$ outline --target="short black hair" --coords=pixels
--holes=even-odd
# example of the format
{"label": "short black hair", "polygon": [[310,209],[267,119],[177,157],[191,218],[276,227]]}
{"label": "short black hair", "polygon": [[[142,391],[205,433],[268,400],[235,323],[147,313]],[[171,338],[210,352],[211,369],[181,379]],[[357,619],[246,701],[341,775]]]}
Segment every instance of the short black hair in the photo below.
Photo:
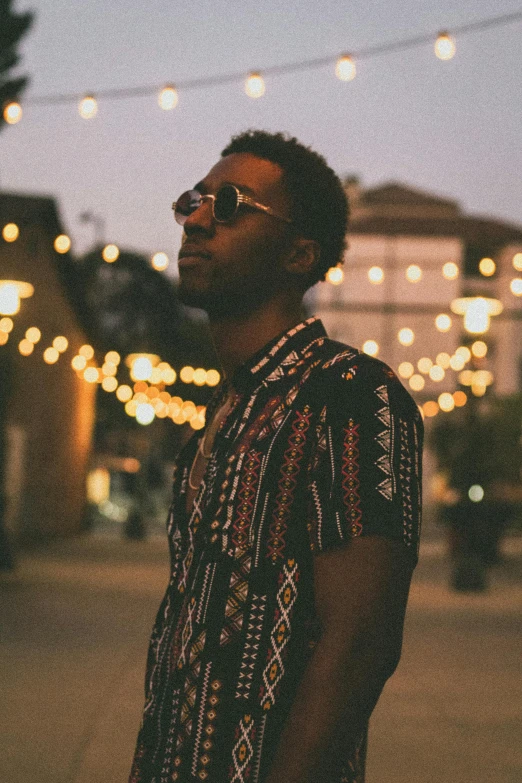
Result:
{"label": "short black hair", "polygon": [[344,261],[349,213],[348,199],[340,179],[328,165],[324,157],[300,142],[296,138],[280,132],[272,133],[260,130],[248,130],[233,137],[221,154],[222,158],[234,153],[249,153],[278,165],[283,171],[283,181],[291,201],[291,216],[299,233],[305,238],[317,241],[321,250],[319,261],[307,280],[307,288],[325,278],[328,269]]}

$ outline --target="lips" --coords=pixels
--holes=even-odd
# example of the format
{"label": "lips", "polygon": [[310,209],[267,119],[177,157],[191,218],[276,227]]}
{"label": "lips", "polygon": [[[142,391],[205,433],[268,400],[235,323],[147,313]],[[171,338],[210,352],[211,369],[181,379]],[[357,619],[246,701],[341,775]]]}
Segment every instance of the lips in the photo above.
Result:
{"label": "lips", "polygon": [[179,253],[178,258],[180,261],[185,258],[198,258],[209,259],[211,256],[211,254],[196,246],[185,244],[181,249]]}

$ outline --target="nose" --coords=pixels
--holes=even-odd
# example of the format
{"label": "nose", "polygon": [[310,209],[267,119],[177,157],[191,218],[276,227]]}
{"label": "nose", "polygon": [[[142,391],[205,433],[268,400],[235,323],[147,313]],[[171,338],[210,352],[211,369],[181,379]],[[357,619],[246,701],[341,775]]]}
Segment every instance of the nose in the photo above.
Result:
{"label": "nose", "polygon": [[188,235],[202,229],[207,233],[212,233],[215,224],[212,211],[213,199],[203,195],[202,202],[198,208],[188,216],[183,226],[184,231]]}

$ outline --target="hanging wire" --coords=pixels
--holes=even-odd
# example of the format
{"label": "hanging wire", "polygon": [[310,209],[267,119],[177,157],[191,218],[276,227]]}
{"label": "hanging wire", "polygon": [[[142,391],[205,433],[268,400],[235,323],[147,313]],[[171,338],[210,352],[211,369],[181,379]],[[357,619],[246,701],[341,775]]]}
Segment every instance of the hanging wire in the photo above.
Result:
{"label": "hanging wire", "polygon": [[[357,61],[395,52],[408,50],[432,42],[441,30],[436,33],[428,33],[395,41],[387,42],[355,50],[350,49],[351,56]],[[319,68],[333,63],[339,58],[339,54],[267,67],[259,70],[263,76],[270,75],[275,76]],[[522,10],[465,24],[451,28],[451,34],[460,36],[480,31],[488,28],[503,26],[522,20]],[[240,82],[245,79],[245,71],[202,77],[175,82],[176,89],[185,91]],[[122,99],[147,96],[158,93],[165,87],[165,83],[159,85],[147,85],[92,91],[97,99]],[[90,91],[82,93],[67,93],[38,96],[24,100],[24,105],[51,105],[78,102]]]}

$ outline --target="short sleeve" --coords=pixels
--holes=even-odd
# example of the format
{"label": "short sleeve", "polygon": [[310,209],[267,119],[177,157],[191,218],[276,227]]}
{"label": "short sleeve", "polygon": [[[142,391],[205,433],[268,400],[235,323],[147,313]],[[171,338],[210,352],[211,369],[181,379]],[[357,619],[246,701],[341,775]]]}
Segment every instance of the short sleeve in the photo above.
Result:
{"label": "short sleeve", "polygon": [[312,552],[318,553],[340,545],[354,537],[375,535],[402,541],[416,559],[420,537],[423,424],[418,407],[390,368],[378,361],[362,355],[349,371],[342,371],[341,363],[331,368],[336,374],[324,372],[318,398],[322,398],[309,476],[309,504],[308,527]]}

